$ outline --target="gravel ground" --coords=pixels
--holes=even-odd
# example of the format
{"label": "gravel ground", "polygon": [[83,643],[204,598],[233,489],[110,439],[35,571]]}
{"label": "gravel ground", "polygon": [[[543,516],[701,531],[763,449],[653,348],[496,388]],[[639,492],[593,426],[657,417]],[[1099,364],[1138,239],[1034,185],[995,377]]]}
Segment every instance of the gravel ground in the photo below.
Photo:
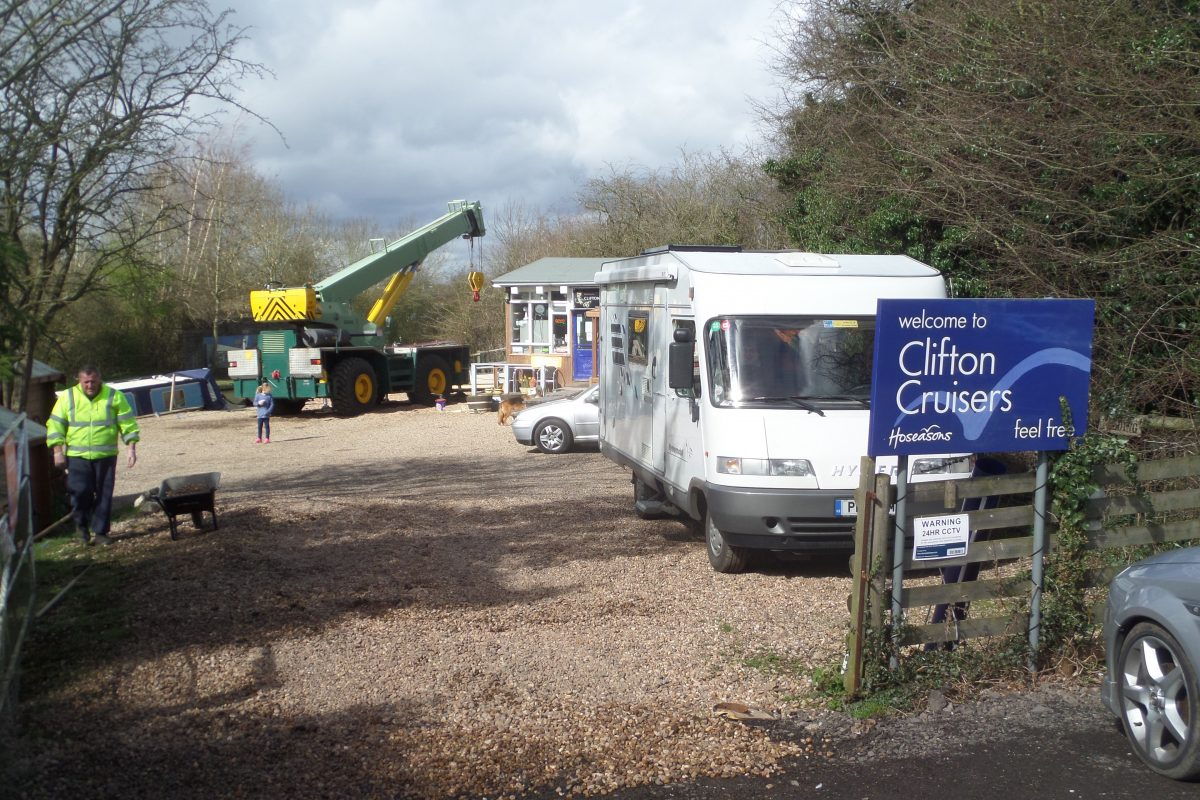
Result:
{"label": "gravel ground", "polygon": [[[28,699],[24,715],[28,734],[12,763],[28,796],[409,796],[434,798],[601,792],[708,776],[770,775],[789,759],[830,757],[823,729],[856,736],[868,730],[847,720],[814,718],[800,698],[809,687],[802,668],[831,665],[841,654],[849,582],[843,557],[769,566],[740,576],[718,576],[708,567],[702,538],[676,520],[642,521],[632,515],[629,474],[592,450],[550,457],[520,446],[492,414],[471,414],[460,404],[444,412],[393,403],[354,420],[311,411],[297,418],[276,417],[271,445],[254,445],[251,409],[143,418],[138,466],[119,471],[117,494],[141,492],[170,476],[219,470],[219,531],[200,532],[184,520],[179,541],[169,540],[165,516],[154,510],[115,525],[116,545],[90,554],[101,566],[122,571],[133,608],[133,635],[117,659],[99,660],[62,688]],[[793,721],[786,731],[727,721],[712,711],[721,702],[744,703]]]}

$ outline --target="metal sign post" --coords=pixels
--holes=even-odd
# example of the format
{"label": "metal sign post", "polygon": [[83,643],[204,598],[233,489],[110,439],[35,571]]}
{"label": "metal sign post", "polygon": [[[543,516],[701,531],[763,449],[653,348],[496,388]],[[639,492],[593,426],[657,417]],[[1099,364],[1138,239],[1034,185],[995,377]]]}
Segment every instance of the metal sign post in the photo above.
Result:
{"label": "metal sign post", "polygon": [[[893,636],[897,633],[903,623],[903,612],[901,595],[903,586],[903,570],[905,551],[905,525],[908,487],[908,473],[909,463],[907,455],[899,455],[896,477],[896,494],[894,531],[891,610]],[[898,656],[893,646],[889,662],[892,669],[898,667]]]}
{"label": "metal sign post", "polygon": [[1033,546],[1031,577],[1032,586],[1028,637],[1030,653],[1029,658],[1029,668],[1032,673],[1036,668],[1036,659],[1039,643],[1041,598],[1043,589],[1044,559],[1046,544],[1046,517],[1047,507],[1049,459],[1047,452],[1042,451],[1038,453],[1036,472],[1034,501]]}

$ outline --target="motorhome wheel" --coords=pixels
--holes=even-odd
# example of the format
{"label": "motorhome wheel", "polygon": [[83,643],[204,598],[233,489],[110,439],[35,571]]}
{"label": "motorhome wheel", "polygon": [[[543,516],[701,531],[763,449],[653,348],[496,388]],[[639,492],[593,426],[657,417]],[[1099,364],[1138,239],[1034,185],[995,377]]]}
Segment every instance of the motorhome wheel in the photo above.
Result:
{"label": "motorhome wheel", "polygon": [[711,566],[715,571],[725,574],[732,574],[744,571],[747,561],[745,549],[731,546],[713,521],[711,514],[705,513],[705,532],[708,555]]}

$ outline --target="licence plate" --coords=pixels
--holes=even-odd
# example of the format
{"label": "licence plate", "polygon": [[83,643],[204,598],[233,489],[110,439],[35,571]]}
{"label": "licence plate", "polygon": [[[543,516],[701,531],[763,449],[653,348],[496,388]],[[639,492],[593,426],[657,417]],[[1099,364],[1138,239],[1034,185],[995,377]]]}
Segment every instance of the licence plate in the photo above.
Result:
{"label": "licence plate", "polygon": [[835,499],[835,517],[853,517],[857,516],[856,500],[852,499]]}

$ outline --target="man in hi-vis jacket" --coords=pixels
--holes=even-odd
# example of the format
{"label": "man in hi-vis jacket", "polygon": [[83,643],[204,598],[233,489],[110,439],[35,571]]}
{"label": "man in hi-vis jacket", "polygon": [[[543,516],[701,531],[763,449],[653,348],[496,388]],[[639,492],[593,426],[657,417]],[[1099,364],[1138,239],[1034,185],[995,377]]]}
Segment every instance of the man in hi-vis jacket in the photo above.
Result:
{"label": "man in hi-vis jacket", "polygon": [[47,423],[47,445],[53,449],[55,466],[67,469],[66,485],[71,501],[74,519],[79,537],[85,545],[91,545],[93,533],[98,544],[109,544],[110,518],[118,449],[118,437],[127,445],[128,466],[132,468],[137,461],[136,446],[139,439],[139,430],[134,413],[124,394],[103,384],[99,370],[93,366],[85,366],[78,371],[78,384],[60,394]]}

